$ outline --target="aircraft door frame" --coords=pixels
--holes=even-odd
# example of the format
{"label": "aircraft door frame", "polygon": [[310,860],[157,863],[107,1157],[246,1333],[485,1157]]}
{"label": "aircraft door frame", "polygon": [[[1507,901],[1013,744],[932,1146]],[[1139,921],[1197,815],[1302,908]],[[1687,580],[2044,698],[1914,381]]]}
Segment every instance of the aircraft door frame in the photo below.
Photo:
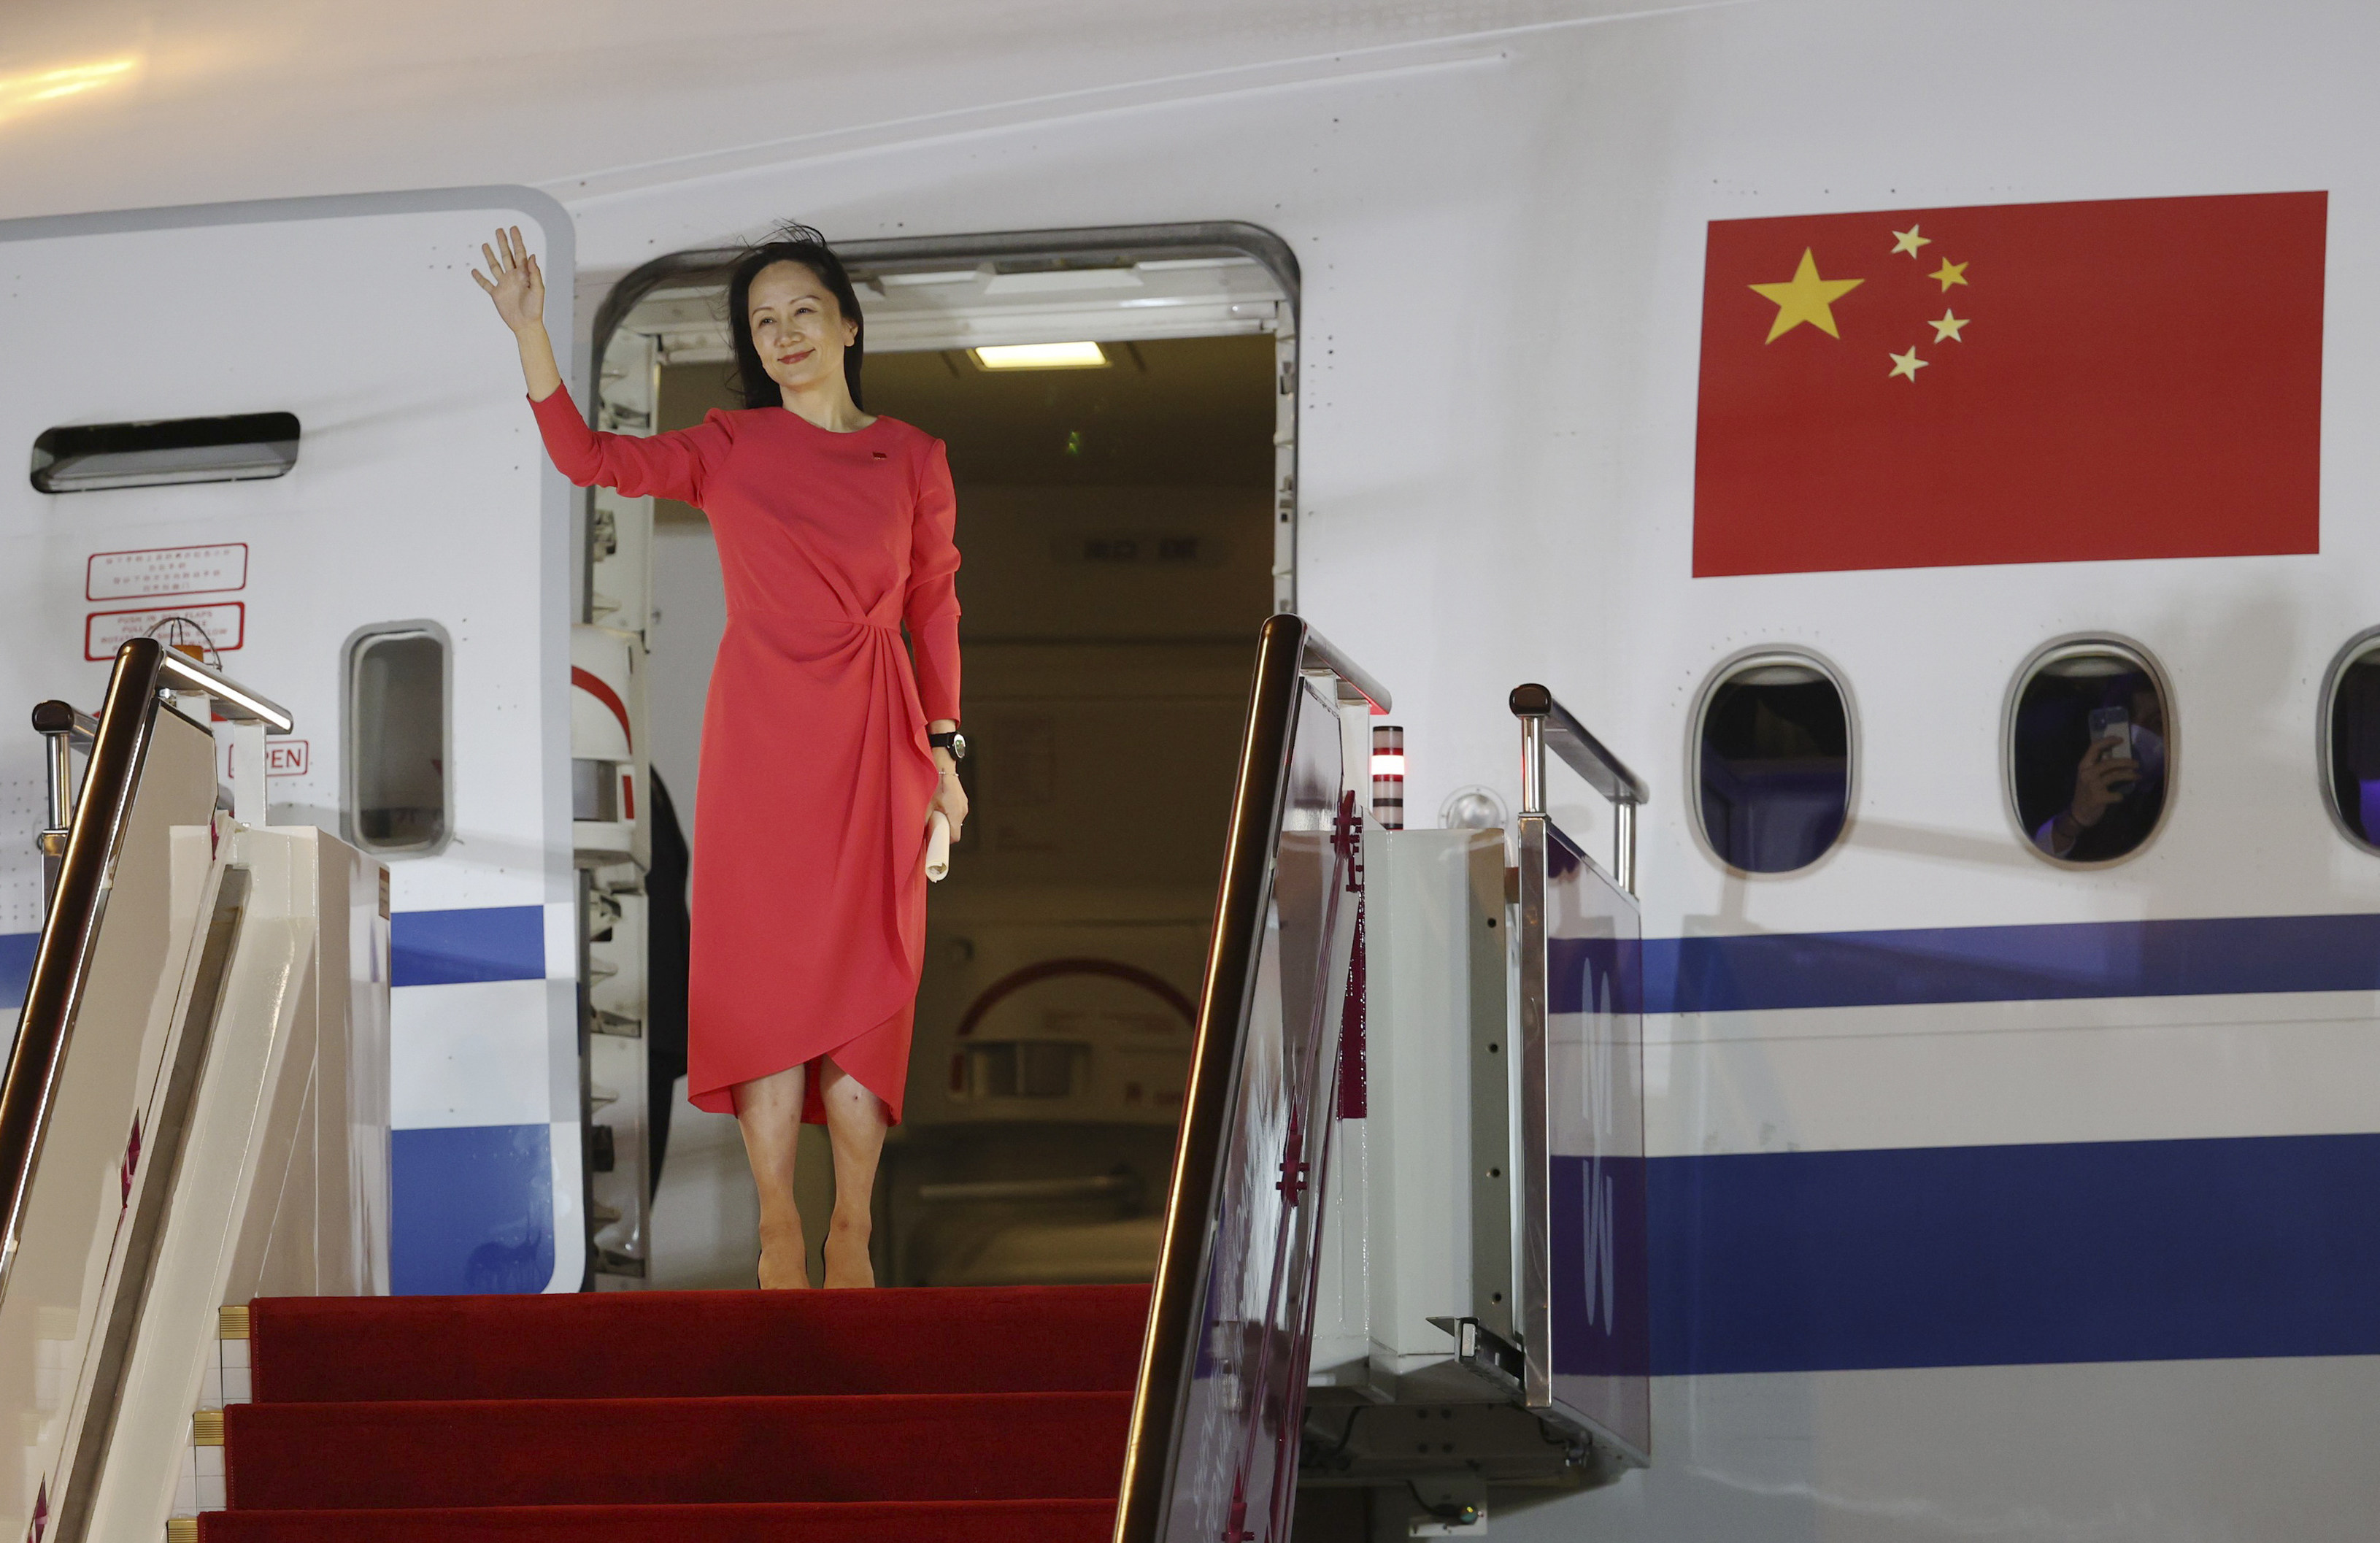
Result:
{"label": "aircraft door frame", "polygon": [[[545,463],[505,338],[468,273],[497,225],[521,225],[548,277],[548,329],[567,355],[576,238],[567,211],[534,188],[482,187],[114,212],[0,222],[0,262],[14,372],[0,383],[0,441],[27,446],[50,428],[272,413],[298,415],[296,458],[275,477],[47,492],[21,474],[0,478],[0,680],[18,699],[96,700],[113,634],[159,616],[188,616],[233,671],[290,705],[299,721],[269,783],[276,820],[339,832],[346,822],[346,641],[358,631],[427,618],[451,638],[448,764],[440,770],[452,839],[434,852],[386,852],[394,881],[395,1272],[396,1290],[577,1290],[583,1277],[572,857],[568,727],[571,513],[568,485]],[[37,929],[42,865],[29,842],[0,844],[0,935]],[[0,794],[32,787],[42,775],[41,740],[23,732],[0,738]],[[6,980],[17,949],[0,945],[0,989]]]}

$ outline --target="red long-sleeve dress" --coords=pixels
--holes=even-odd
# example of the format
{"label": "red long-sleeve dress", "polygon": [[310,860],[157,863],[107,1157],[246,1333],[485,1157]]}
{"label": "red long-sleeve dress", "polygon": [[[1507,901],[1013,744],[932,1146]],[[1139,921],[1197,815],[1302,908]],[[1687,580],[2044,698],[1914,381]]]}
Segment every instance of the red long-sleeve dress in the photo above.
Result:
{"label": "red long-sleeve dress", "polygon": [[[926,822],[937,775],[926,739],[929,720],[959,718],[954,496],[942,442],[889,417],[851,433],[829,431],[782,407],[710,412],[699,427],[642,438],[589,430],[565,388],[532,405],[549,454],[572,482],[679,500],[707,512],[720,552],[728,615],[706,700],[692,865],[688,1090],[697,1107],[732,1113],[734,1085],[829,1056],[901,1117],[923,942]],[[808,1079],[805,1119],[822,1120],[816,1075]]]}

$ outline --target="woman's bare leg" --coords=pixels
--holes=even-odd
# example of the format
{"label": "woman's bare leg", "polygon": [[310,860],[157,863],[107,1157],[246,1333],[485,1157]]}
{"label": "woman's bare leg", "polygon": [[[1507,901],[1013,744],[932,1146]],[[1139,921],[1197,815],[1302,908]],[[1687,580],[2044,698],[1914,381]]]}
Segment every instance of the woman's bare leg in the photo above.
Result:
{"label": "woman's bare leg", "polygon": [[829,1058],[822,1063],[820,1088],[827,1119],[835,1178],[835,1201],[824,1246],[826,1287],[867,1287],[875,1285],[869,1245],[872,1231],[872,1193],[875,1175],[887,1128],[885,1110],[879,1098]]}
{"label": "woman's bare leg", "polygon": [[759,1285],[768,1289],[808,1287],[806,1242],[794,1188],[795,1164],[804,1101],[806,1066],[798,1065],[733,1087],[735,1112],[752,1171],[759,1205]]}

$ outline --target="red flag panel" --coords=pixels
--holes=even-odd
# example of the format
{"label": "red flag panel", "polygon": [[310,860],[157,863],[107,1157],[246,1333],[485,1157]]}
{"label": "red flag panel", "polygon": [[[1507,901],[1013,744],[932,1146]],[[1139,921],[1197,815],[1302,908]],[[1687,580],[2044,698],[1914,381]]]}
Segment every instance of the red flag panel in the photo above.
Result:
{"label": "red flag panel", "polygon": [[2317,551],[2322,319],[2326,194],[2313,192],[1990,206],[1711,222],[1707,239],[1696,455],[1694,574],[1709,576],[2062,561],[2313,553]]}

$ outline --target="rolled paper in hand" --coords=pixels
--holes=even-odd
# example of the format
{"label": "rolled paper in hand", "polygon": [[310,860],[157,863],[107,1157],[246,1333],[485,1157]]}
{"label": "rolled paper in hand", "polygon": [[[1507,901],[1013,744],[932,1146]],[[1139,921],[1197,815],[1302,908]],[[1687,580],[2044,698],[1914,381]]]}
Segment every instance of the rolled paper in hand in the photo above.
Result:
{"label": "rolled paper in hand", "polygon": [[948,875],[951,832],[948,819],[942,811],[936,809],[929,817],[929,840],[925,861],[925,872],[929,881],[940,881]]}

